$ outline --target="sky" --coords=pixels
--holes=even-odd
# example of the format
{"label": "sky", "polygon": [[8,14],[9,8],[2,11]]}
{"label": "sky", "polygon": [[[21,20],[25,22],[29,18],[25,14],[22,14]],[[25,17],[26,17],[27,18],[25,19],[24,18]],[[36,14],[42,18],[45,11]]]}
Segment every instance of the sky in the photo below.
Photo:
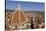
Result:
{"label": "sky", "polygon": [[18,4],[20,4],[20,8],[26,11],[44,11],[44,3],[42,2],[32,2],[20,1],[6,1],[6,9],[8,9],[15,10]]}

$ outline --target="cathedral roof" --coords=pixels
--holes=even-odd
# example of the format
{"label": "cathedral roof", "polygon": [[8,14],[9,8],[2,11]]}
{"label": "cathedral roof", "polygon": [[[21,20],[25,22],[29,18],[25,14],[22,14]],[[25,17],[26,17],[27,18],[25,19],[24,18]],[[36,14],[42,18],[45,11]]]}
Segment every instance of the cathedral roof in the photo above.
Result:
{"label": "cathedral roof", "polygon": [[21,10],[20,5],[17,6],[19,7],[17,7],[15,12],[14,12],[11,20],[11,24],[14,25],[19,25],[23,24],[27,22],[27,18],[25,13]]}

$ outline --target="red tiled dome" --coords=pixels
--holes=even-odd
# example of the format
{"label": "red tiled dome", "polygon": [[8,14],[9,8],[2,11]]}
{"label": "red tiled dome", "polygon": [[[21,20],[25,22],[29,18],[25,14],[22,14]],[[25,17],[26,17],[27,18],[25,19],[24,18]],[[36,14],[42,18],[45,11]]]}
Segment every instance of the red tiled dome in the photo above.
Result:
{"label": "red tiled dome", "polygon": [[27,18],[25,14],[24,13],[24,12],[18,10],[15,12],[14,13],[11,20],[11,24],[16,25],[18,25],[26,23]]}
{"label": "red tiled dome", "polygon": [[27,18],[24,12],[22,10],[21,12],[20,5],[18,5],[18,7],[14,13],[11,19],[11,24],[14,25],[18,25],[26,23],[27,19]]}

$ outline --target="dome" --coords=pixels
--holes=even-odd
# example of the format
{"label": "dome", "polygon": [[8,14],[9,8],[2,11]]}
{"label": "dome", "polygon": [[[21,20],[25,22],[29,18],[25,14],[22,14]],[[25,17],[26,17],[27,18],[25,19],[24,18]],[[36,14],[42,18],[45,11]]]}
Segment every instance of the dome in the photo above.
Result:
{"label": "dome", "polygon": [[25,24],[28,20],[28,19],[25,13],[21,10],[20,5],[17,6],[19,7],[17,7],[15,12],[14,12],[12,17],[11,20],[11,25],[18,25]]}

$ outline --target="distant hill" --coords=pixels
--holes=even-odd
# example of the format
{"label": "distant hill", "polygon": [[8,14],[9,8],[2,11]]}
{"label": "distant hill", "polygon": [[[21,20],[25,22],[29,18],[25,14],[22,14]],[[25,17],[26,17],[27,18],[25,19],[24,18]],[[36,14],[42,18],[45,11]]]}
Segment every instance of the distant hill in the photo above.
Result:
{"label": "distant hill", "polygon": [[[46,13],[43,11],[23,11],[26,13]],[[14,12],[16,10],[12,10],[7,9],[7,10],[4,11],[8,12]]]}

